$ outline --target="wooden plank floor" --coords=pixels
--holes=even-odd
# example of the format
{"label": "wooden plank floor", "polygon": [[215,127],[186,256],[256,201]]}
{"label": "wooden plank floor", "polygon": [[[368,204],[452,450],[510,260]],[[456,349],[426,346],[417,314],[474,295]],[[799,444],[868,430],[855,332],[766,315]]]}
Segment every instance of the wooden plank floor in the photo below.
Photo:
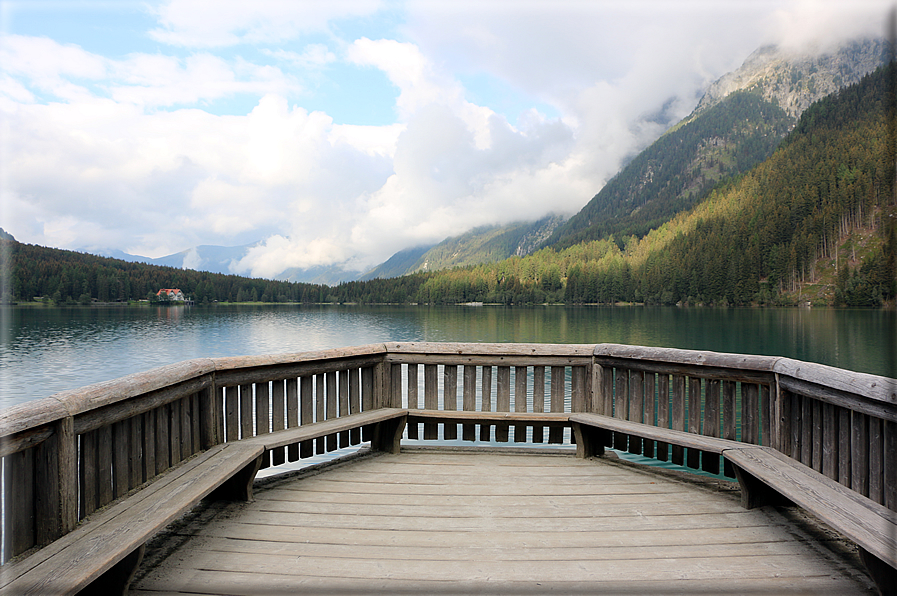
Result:
{"label": "wooden plank floor", "polygon": [[687,482],[604,459],[580,460],[568,455],[416,450],[361,458],[315,475],[275,483],[257,492],[253,503],[228,505],[207,523],[194,525],[187,543],[137,580],[131,594],[364,594],[471,593],[480,594],[603,593],[636,594],[874,594],[874,589],[864,574],[814,541],[794,518],[771,507],[748,511],[740,507],[737,490],[714,490],[715,484]]}

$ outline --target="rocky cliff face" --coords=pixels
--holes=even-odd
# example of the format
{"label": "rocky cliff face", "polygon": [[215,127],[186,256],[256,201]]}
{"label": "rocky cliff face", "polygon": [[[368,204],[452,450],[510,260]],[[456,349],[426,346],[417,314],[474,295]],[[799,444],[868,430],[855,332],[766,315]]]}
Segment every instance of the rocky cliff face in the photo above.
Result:
{"label": "rocky cliff face", "polygon": [[850,42],[834,50],[818,54],[809,53],[799,54],[768,46],[759,49],[749,56],[740,68],[725,75],[712,84],[692,114],[691,119],[737,90],[746,89],[759,92],[765,100],[778,105],[795,119],[814,102],[846,85],[853,84],[883,63],[884,41],[879,39]]}

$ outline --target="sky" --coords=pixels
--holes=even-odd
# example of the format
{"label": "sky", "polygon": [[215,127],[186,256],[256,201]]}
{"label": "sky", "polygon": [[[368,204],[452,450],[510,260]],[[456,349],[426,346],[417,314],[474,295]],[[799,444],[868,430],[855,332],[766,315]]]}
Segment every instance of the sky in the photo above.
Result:
{"label": "sky", "polygon": [[861,36],[881,36],[895,0],[743,0],[558,0],[470,1],[312,0],[0,1],[0,226],[22,242],[75,250],[113,249],[156,258],[201,245],[254,245],[242,260],[231,263],[234,273],[270,278],[288,268],[335,264],[361,270],[380,263],[401,249],[434,243],[477,226],[534,220],[552,213],[571,215],[581,209],[626,162],[694,108],[706,87],[763,45],[778,44],[797,48]]}

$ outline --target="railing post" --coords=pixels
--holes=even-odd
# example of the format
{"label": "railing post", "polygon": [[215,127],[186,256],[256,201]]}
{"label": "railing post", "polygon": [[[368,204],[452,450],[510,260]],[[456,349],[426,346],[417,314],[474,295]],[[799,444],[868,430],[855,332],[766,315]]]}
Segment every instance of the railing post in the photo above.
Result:
{"label": "railing post", "polygon": [[222,421],[220,400],[218,398],[218,388],[213,376],[211,385],[202,389],[199,393],[200,423],[200,445],[201,449],[205,450],[222,442],[221,431]]}

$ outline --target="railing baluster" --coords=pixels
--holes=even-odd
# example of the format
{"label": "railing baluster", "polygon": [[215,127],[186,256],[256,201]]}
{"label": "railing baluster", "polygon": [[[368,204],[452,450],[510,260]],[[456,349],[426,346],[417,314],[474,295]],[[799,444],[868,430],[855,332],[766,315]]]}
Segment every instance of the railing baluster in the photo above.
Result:
{"label": "railing baluster", "polygon": [[[311,421],[310,416],[306,419],[306,415],[312,406],[311,393],[306,394],[305,385],[311,383],[312,378],[310,376],[301,378],[303,385],[303,390],[300,397],[300,379],[296,377],[286,378],[286,388],[287,428],[294,428]],[[287,461],[292,462],[299,460],[303,455],[302,449],[309,450],[308,446],[292,444],[287,446]]]}
{"label": "railing baluster", "polygon": [[[351,414],[361,413],[361,399],[360,376],[360,370],[356,368],[349,369],[349,405]],[[350,445],[358,445],[361,441],[361,429],[355,428],[350,431]]]}
{"label": "railing baluster", "polygon": [[[655,375],[652,371],[645,374],[644,381],[644,423],[652,426],[656,426],[655,417],[655,404],[656,400],[655,387]],[[654,458],[655,454],[655,441],[645,439],[643,442],[643,452],[646,457]]]}
{"label": "railing baluster", "polygon": [[[481,367],[481,411],[486,412],[492,411],[492,366],[485,365]],[[480,441],[491,441],[491,426],[488,424],[480,424]]]}
{"label": "railing baluster", "polygon": [[[83,519],[98,508],[97,486],[97,431],[90,431],[80,435],[80,458],[79,467],[80,499],[80,510],[79,519]],[[155,468],[149,476],[155,475]],[[155,415],[151,411],[150,416]]]}
{"label": "railing baluster", "polygon": [[[668,374],[658,374],[658,395],[657,418],[657,426],[666,429],[670,428],[670,399],[669,384],[670,378]],[[656,446],[657,452],[657,459],[664,461],[669,461],[669,446],[667,443],[657,442]]]}
{"label": "railing baluster", "polygon": [[[349,415],[349,369],[339,370],[339,415],[340,417]],[[338,441],[340,449],[350,446],[349,430],[340,433]]]}
{"label": "railing baluster", "polygon": [[[615,384],[613,417],[621,419],[628,419],[629,403],[629,370],[624,368],[618,367],[614,369]],[[624,451],[628,449],[628,437],[625,433],[613,432],[613,447],[618,450]]]}
{"label": "railing baluster", "polygon": [[113,471],[113,498],[118,498],[126,494],[129,489],[129,450],[130,420],[123,420],[112,424],[112,433],[113,455],[112,459]]}
{"label": "railing baluster", "polygon": [[[286,429],[285,379],[273,380],[271,393],[272,401],[271,409],[272,423],[271,425],[273,433]],[[276,466],[285,463],[285,447],[281,447],[271,450],[271,455],[272,465]]]}
{"label": "railing baluster", "polygon": [[[424,367],[424,409],[431,410],[438,410],[437,365],[427,363]],[[438,425],[435,423],[424,423],[424,440],[438,439]]]}
{"label": "railing baluster", "polygon": [[169,459],[170,457],[169,465],[173,465],[177,463],[181,460],[181,429],[182,405],[180,399],[169,404]]}
{"label": "railing baluster", "polygon": [[4,469],[4,483],[7,488],[5,492],[5,509],[4,548],[7,558],[18,555],[32,547],[35,543],[34,522],[34,485],[33,481],[34,465],[34,449],[26,449],[3,457]]}
{"label": "railing baluster", "polygon": [[[443,368],[443,409],[447,411],[457,411],[457,392],[458,370],[457,365],[445,365]],[[451,423],[444,424],[443,436],[445,440],[457,440],[457,424]]]}
{"label": "railing baluster", "polygon": [[[527,366],[516,366],[514,369],[515,378],[514,387],[514,412],[518,413],[522,412],[524,413],[528,411],[527,396]],[[522,443],[526,443],[526,433],[527,429],[526,425],[520,424],[514,425],[514,442]]]}
{"label": "railing baluster", "polygon": [[[496,411],[501,412],[510,412],[510,366],[499,366],[497,370],[496,397]],[[507,442],[509,439],[509,424],[497,424],[495,430],[495,440],[498,442]]]}
{"label": "railing baluster", "polygon": [[[265,382],[256,383],[254,387],[255,397],[256,436],[270,433],[271,422],[269,384],[266,380]],[[270,453],[265,453],[262,460],[261,468],[268,468],[271,464],[271,458]]]}
{"label": "railing baluster", "polygon": [[[337,418],[339,397],[337,382],[337,374],[334,370],[325,374],[326,413],[325,419],[329,420]],[[326,451],[329,452],[336,450],[338,446],[337,434],[333,434],[326,437]]]}
{"label": "railing baluster", "polygon": [[[716,437],[720,437],[720,414],[721,382],[718,380],[707,380],[705,390],[705,399],[703,425],[703,434],[707,436]],[[708,452],[702,452],[701,456],[702,464],[702,470],[714,474],[719,474],[719,455]]]}
{"label": "railing baluster", "polygon": [[[565,374],[565,367],[561,366],[551,366],[550,394],[550,406],[551,412],[560,413],[564,412],[564,396]],[[564,429],[561,427],[549,427],[549,443],[554,444],[559,444],[563,442],[563,433]]]}
{"label": "railing baluster", "polygon": [[[320,422],[326,419],[325,373],[315,375],[315,422]],[[315,450],[316,454],[321,454],[325,453],[326,441],[324,436],[315,440]]]}
{"label": "railing baluster", "polygon": [[[701,435],[702,386],[702,379],[691,376],[688,379],[688,432]],[[699,469],[700,463],[700,450],[689,448],[686,453],[687,459],[687,466],[694,469]]]}
{"label": "railing baluster", "polygon": [[[419,365],[410,363],[407,367],[407,386],[408,402],[407,407],[410,409],[420,409],[419,398]],[[409,423],[407,426],[407,437],[410,439],[419,439],[419,423]]]}
{"label": "railing baluster", "polygon": [[[290,428],[314,423],[314,410],[316,398],[313,393],[314,378],[310,375],[299,378],[291,378],[287,380],[288,419]],[[312,457],[315,451],[315,446],[312,440],[302,441],[299,445],[288,445],[288,460],[292,461]]]}
{"label": "railing baluster", "polygon": [[852,410],[851,415],[851,488],[864,496],[869,496],[869,450],[868,417],[864,414]]}
{"label": "railing baluster", "polygon": [[[672,430],[685,431],[686,409],[685,386],[685,377],[682,375],[672,375],[671,400],[671,420]],[[681,446],[673,445],[671,461],[675,464],[680,465],[684,464],[684,450]]]}
{"label": "railing baluster", "polygon": [[[545,401],[545,366],[533,366],[533,412],[540,413],[544,413]],[[544,426],[533,426],[532,432],[533,434],[533,443],[544,443]]]}
{"label": "railing baluster", "polygon": [[[639,370],[630,371],[629,384],[630,393],[629,398],[629,403],[628,420],[635,422],[641,423],[643,419],[644,399],[644,372]],[[642,454],[642,442],[641,437],[630,436],[628,442],[628,452],[639,455]]]}
{"label": "railing baluster", "polygon": [[869,469],[868,473],[869,481],[869,490],[868,497],[880,504],[884,502],[882,481],[884,473],[883,466],[883,440],[881,419],[874,417],[868,417],[869,459]]}
{"label": "railing baluster", "polygon": [[226,439],[227,442],[239,440],[239,413],[238,409],[239,393],[239,388],[236,386],[229,386],[225,388],[225,409]]}
{"label": "railing baluster", "polygon": [[[476,395],[477,365],[463,365],[462,407],[464,411],[476,411]],[[472,424],[464,424],[462,427],[462,439],[466,441],[476,441],[476,425]]]}
{"label": "railing baluster", "polygon": [[[364,367],[361,371],[361,403],[362,411],[369,411],[373,409],[374,395],[374,367]],[[372,429],[369,425],[362,429],[362,441],[370,441],[372,436]]]}

